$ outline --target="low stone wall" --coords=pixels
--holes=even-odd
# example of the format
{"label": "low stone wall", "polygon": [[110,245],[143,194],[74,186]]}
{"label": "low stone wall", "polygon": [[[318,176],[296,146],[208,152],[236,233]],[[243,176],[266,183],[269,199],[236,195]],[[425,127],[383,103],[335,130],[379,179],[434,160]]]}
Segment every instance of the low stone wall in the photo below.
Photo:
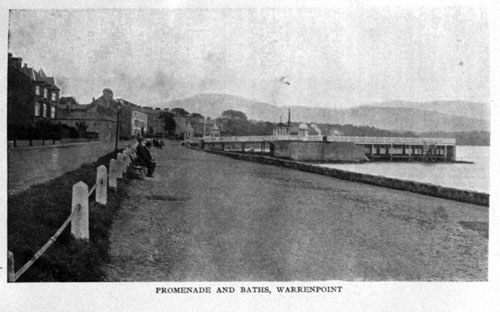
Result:
{"label": "low stone wall", "polygon": [[27,189],[31,185],[44,182],[61,175],[68,171],[75,170],[83,164],[95,161],[100,157],[114,150],[115,146],[113,142],[100,142],[74,143],[59,145],[28,147],[23,147],[8,149],[7,153],[8,163],[8,193],[12,194],[22,190]]}
{"label": "low stone wall", "polygon": [[273,165],[281,166],[308,172],[320,174],[346,180],[401,190],[437,197],[484,206],[489,206],[489,194],[477,192],[462,190],[425,183],[416,182],[366,174],[352,172],[338,169],[322,167],[305,163],[266,156],[209,150],[205,150],[208,152],[225,156],[237,159],[250,161]]}
{"label": "low stone wall", "polygon": [[32,145],[30,146],[30,140],[16,140],[16,146],[14,146],[14,141],[9,139],[8,143],[8,148],[16,148],[27,147],[29,148],[47,146],[60,145],[64,145],[74,143],[100,142],[101,141],[97,139],[75,138],[64,138],[56,140],[49,139],[43,140],[31,140]]}

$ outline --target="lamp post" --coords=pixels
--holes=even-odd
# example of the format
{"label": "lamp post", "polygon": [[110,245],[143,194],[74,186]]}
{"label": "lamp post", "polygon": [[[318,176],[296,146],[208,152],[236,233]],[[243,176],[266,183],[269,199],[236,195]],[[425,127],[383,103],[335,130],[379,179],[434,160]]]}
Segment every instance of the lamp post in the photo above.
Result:
{"label": "lamp post", "polygon": [[120,116],[121,106],[119,102],[117,105],[117,113],[116,126],[116,130],[115,147],[115,153],[119,152],[118,151],[118,144],[119,138]]}
{"label": "lamp post", "polygon": [[204,117],[203,133],[203,137],[205,137],[206,133],[206,117]]}

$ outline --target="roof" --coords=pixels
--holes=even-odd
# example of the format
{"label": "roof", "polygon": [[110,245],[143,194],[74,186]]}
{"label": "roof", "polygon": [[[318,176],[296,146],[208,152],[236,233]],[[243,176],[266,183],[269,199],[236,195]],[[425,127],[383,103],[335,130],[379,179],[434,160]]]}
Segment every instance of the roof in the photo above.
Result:
{"label": "roof", "polygon": [[71,106],[70,110],[73,111],[86,111],[88,108],[90,104],[78,104],[74,105],[71,105]]}
{"label": "roof", "polygon": [[37,82],[43,82],[47,84],[50,84],[53,89],[61,90],[55,85],[55,81],[53,77],[48,77],[44,72],[42,68],[38,71],[32,68],[25,65],[22,69],[23,73],[29,77],[31,79]]}
{"label": "roof", "polygon": [[57,119],[60,120],[92,120],[109,121],[113,122],[117,121],[113,119],[106,115],[102,114],[98,112],[89,112],[85,110],[70,111],[62,109],[61,108],[58,112]]}
{"label": "roof", "polygon": [[288,126],[281,122],[277,124],[277,127],[281,128],[286,127]]}
{"label": "roof", "polygon": [[309,129],[307,125],[308,124],[302,123],[299,125],[299,129],[302,130],[307,130]]}

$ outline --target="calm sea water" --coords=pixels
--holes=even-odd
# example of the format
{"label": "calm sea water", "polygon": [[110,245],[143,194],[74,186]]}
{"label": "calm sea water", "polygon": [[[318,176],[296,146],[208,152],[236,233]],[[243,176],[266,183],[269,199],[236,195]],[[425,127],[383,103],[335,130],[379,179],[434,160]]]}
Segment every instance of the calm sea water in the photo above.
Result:
{"label": "calm sea water", "polygon": [[320,166],[376,175],[428,183],[461,189],[489,193],[489,160],[490,148],[481,146],[457,146],[457,160],[470,161],[474,162],[473,164],[429,163],[375,163],[353,164],[320,164]]}

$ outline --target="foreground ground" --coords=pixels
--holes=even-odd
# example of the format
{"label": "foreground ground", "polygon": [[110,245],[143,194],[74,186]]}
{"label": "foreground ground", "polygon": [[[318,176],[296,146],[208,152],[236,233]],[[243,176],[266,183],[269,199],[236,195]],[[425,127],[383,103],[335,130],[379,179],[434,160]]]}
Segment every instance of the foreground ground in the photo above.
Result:
{"label": "foreground ground", "polygon": [[157,172],[153,180],[134,180],[126,187],[130,198],[123,202],[121,210],[112,230],[111,264],[106,268],[109,281],[160,281],[333,280],[487,280],[487,236],[488,208],[334,179],[329,177],[266,165],[236,160],[185,148],[170,142],[164,150],[155,150],[158,162]]}

